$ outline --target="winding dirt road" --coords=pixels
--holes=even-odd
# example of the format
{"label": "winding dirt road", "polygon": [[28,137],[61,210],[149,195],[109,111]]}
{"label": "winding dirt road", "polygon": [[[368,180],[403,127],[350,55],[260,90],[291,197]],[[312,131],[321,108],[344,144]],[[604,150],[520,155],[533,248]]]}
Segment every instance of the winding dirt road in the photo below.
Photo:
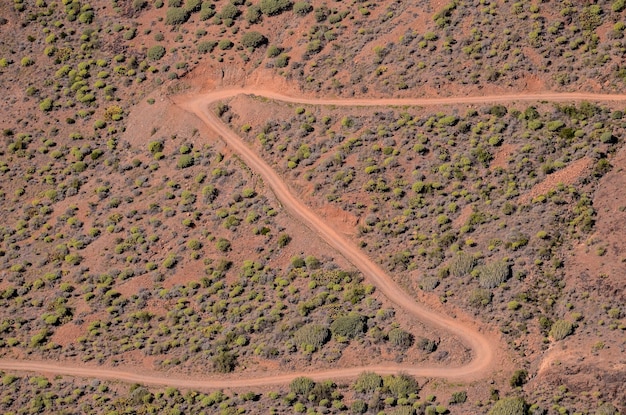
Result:
{"label": "winding dirt road", "polygon": [[457,367],[425,367],[391,364],[302,372],[281,373],[254,377],[237,378],[229,377],[194,378],[174,377],[156,372],[128,371],[84,365],[76,365],[20,360],[0,359],[0,370],[26,371],[141,383],[148,385],[163,385],[197,389],[258,387],[286,383],[299,376],[306,376],[316,379],[351,378],[366,370],[386,374],[402,372],[419,377],[437,377],[467,381],[481,379],[492,375],[497,369],[496,355],[499,345],[484,335],[471,324],[436,313],[417,303],[409,296],[376,264],[366,255],[342,236],[309,208],[297,199],[277,173],[215,115],[211,104],[241,94],[250,94],[291,103],[340,106],[423,106],[449,104],[479,104],[503,102],[540,101],[562,102],[567,101],[626,101],[626,95],[611,95],[576,93],[529,94],[471,97],[397,99],[324,99],[291,97],[271,91],[248,88],[231,88],[194,96],[181,96],[174,99],[177,105],[195,114],[220,136],[225,142],[235,150],[246,164],[261,176],[290,214],[318,235],[360,270],[372,284],[400,308],[418,320],[457,336],[472,353],[472,359],[468,364]]}

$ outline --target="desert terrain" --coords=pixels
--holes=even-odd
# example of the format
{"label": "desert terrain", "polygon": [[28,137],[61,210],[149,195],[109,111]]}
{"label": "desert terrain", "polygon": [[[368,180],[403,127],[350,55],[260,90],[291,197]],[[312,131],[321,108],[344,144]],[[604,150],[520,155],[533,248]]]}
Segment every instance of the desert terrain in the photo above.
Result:
{"label": "desert terrain", "polygon": [[593,414],[617,414],[626,411],[624,252],[624,137],[626,126],[625,3],[620,0],[588,3],[479,1],[339,2],[272,0],[17,0],[0,4],[0,82],[4,88],[0,161],[0,304],[0,407],[4,413],[150,413]]}

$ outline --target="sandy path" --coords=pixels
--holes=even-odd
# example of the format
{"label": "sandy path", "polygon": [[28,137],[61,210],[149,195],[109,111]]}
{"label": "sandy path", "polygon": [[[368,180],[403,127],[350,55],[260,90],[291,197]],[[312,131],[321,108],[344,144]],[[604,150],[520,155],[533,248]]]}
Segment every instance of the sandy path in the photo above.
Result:
{"label": "sandy path", "polygon": [[472,324],[438,314],[417,303],[410,297],[374,262],[295,197],[277,173],[216,116],[210,104],[240,94],[252,94],[283,101],[302,104],[346,106],[421,106],[451,104],[476,104],[517,101],[626,101],[626,95],[612,95],[577,93],[564,93],[530,94],[472,97],[398,99],[326,99],[289,97],[275,92],[256,89],[234,88],[220,90],[201,95],[177,97],[176,104],[195,114],[220,135],[225,142],[232,147],[247,164],[261,176],[290,214],[312,230],[353,264],[383,293],[398,306],[422,322],[449,332],[459,337],[466,346],[472,350],[472,359],[469,364],[459,367],[422,367],[390,364],[327,370],[280,373],[265,376],[240,378],[224,377],[214,377],[203,379],[176,378],[165,374],[136,371],[113,370],[83,365],[55,364],[43,362],[0,359],[0,369],[26,371],[135,382],[151,385],[168,385],[177,387],[201,389],[255,387],[286,383],[299,376],[306,376],[317,379],[354,377],[366,370],[385,374],[402,372],[420,377],[439,377],[462,380],[471,380],[487,377],[497,369],[495,357],[498,345],[474,328]]}

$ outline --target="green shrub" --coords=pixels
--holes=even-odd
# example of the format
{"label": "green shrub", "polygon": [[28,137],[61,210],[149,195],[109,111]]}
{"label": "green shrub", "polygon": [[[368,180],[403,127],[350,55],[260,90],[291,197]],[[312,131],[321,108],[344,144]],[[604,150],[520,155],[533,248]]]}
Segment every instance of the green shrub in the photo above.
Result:
{"label": "green shrub", "polygon": [[467,275],[471,272],[474,267],[475,263],[474,257],[463,252],[459,252],[452,260],[449,267],[450,274],[455,277],[459,278]]}
{"label": "green shrub", "polygon": [[420,279],[419,286],[423,291],[429,292],[435,289],[440,283],[439,278],[435,276],[425,276]]}
{"label": "green shrub", "polygon": [[195,251],[196,251],[202,248],[202,243],[196,239],[192,239],[188,241],[187,245],[188,249]]}
{"label": "green shrub", "polygon": [[183,9],[189,13],[194,13],[200,10],[203,3],[202,0],[186,0],[186,2]]}
{"label": "green shrub", "polygon": [[201,9],[199,15],[199,20],[204,21],[208,20],[216,14],[213,3],[207,1],[202,4]]}
{"label": "green shrub", "polygon": [[519,397],[511,397],[507,398],[501,399],[495,403],[491,410],[489,411],[489,415],[527,415],[527,405],[523,398]]}
{"label": "green shrub", "polygon": [[290,384],[290,391],[298,395],[302,395],[308,397],[309,393],[312,391],[315,386],[315,382],[311,379],[307,377],[296,377]]}
{"label": "green shrub", "polygon": [[352,402],[350,409],[353,414],[362,414],[366,412],[368,408],[368,406],[366,402],[362,400],[358,399]]}
{"label": "green shrub", "polygon": [[169,7],[166,14],[165,24],[170,25],[180,25],[186,22],[189,18],[189,13],[184,9],[180,7]]}
{"label": "green shrub", "polygon": [[224,351],[220,351],[213,359],[213,365],[215,370],[221,373],[229,373],[233,371],[236,366],[237,362],[236,355],[230,352]]}
{"label": "green shrub", "polygon": [[319,260],[314,256],[313,255],[309,255],[304,259],[305,263],[305,264],[308,269],[312,270],[320,268],[321,264]]}
{"label": "green shrub", "polygon": [[203,197],[206,203],[211,202],[217,197],[218,193],[217,189],[212,185],[208,185],[203,187],[202,192]]}
{"label": "green shrub", "polygon": [[309,13],[313,10],[313,8],[311,4],[305,1],[299,1],[294,4],[293,9],[293,10],[296,14],[300,16],[304,16]]}
{"label": "green shrub", "polygon": [[454,392],[451,396],[450,401],[449,399],[449,404],[453,405],[456,404],[461,404],[466,402],[467,398],[467,392],[465,391],[460,391],[458,392]]}
{"label": "green shrub", "polygon": [[553,323],[549,333],[552,338],[557,341],[561,340],[568,336],[572,333],[574,328],[572,323],[568,321],[564,320],[558,320]]}
{"label": "green shrub", "polygon": [[30,66],[34,64],[34,60],[30,57],[28,56],[21,58],[21,66],[26,67]]}
{"label": "green shrub", "polygon": [[497,287],[508,279],[510,275],[510,267],[505,260],[499,260],[483,266],[479,270],[479,283],[481,287],[489,289]]}
{"label": "green shrub", "polygon": [[596,410],[595,415],[619,415],[619,412],[612,404],[608,403],[604,403]]}
{"label": "green shrub", "polygon": [[35,347],[42,346],[45,342],[50,333],[47,329],[43,328],[45,329],[40,330],[37,334],[33,335],[30,340],[30,347]]}
{"label": "green shrub", "polygon": [[270,16],[279,14],[287,10],[292,6],[292,2],[289,0],[261,0],[259,4],[261,12],[265,15]]}
{"label": "green shrub", "polygon": [[267,55],[269,58],[273,58],[277,56],[281,53],[282,49],[274,45],[272,45],[268,47],[267,51]]}
{"label": "green shrub", "polygon": [[410,347],[413,343],[414,339],[412,334],[405,331],[399,328],[395,328],[390,330],[388,334],[388,338],[390,342],[393,346],[399,347],[405,349]]}
{"label": "green shrub", "polygon": [[53,102],[51,98],[46,98],[39,104],[39,108],[43,111],[46,112],[50,111],[53,107]]}
{"label": "green shrub", "polygon": [[203,41],[198,44],[197,48],[199,53],[203,53],[203,54],[212,52],[216,46],[218,42],[216,41]]}
{"label": "green shrub", "polygon": [[375,373],[371,372],[362,372],[357,378],[353,386],[353,387],[356,392],[368,394],[373,392],[382,386],[382,377]]}
{"label": "green shrub", "polygon": [[145,7],[147,3],[147,1],[145,0],[133,0],[132,7],[135,12],[139,11]]}
{"label": "green shrub", "polygon": [[83,258],[79,255],[75,253],[71,254],[66,255],[64,259],[66,263],[70,264],[71,265],[79,265]]}
{"label": "green shrub", "polygon": [[253,31],[245,33],[242,37],[241,41],[244,47],[251,48],[255,49],[267,43],[267,38],[259,32]]}
{"label": "green shrub", "polygon": [[227,252],[231,247],[231,242],[228,240],[224,238],[219,238],[216,243],[216,247],[219,251],[223,252]]}
{"label": "green shrub", "polygon": [[319,39],[315,39],[313,40],[312,40],[307,44],[306,51],[309,54],[314,54],[318,53],[322,50],[323,46],[320,40]]}
{"label": "green shrub", "polygon": [[163,151],[164,147],[163,143],[160,141],[153,141],[149,143],[148,147],[149,151],[153,154],[158,153]]}
{"label": "green shrub", "polygon": [[519,387],[523,386],[526,382],[528,373],[526,370],[516,370],[512,376],[510,380],[510,386],[516,388],[514,387]]}
{"label": "green shrub", "polygon": [[330,332],[327,327],[319,324],[308,324],[303,326],[294,333],[293,338],[295,344],[300,348],[307,349],[307,346],[314,351],[322,347],[330,338]]}
{"label": "green shrub", "polygon": [[245,19],[249,24],[253,24],[258,23],[261,19],[262,14],[259,6],[257,5],[252,5],[247,8]]}
{"label": "green shrub", "polygon": [[178,260],[175,255],[170,255],[163,261],[162,266],[167,269],[170,269],[177,265]]}
{"label": "green shrub", "polygon": [[165,55],[166,51],[165,47],[161,45],[157,45],[150,47],[147,52],[147,55],[149,59],[153,61],[157,61],[159,60]]}
{"label": "green shrub", "polygon": [[233,43],[233,42],[227,39],[223,39],[219,41],[218,45],[219,49],[224,50],[228,50],[232,48],[234,44]]}
{"label": "green shrub", "polygon": [[283,53],[282,53],[275,59],[274,64],[277,68],[282,68],[286,67],[289,63],[290,58],[287,54]]}
{"label": "green shrub", "polygon": [[291,266],[294,268],[301,268],[305,267],[305,263],[304,259],[299,256],[295,256],[291,258]]}
{"label": "green shrub", "polygon": [[278,236],[278,238],[277,243],[280,248],[282,248],[289,244],[290,240],[291,242],[291,238],[288,234],[284,233],[283,233]]}
{"label": "green shrub", "polygon": [[355,313],[351,313],[351,314],[340,316],[335,319],[331,324],[331,331],[334,337],[344,337],[350,339],[355,337],[363,333],[365,326],[364,317],[360,315]]}
{"label": "green shrub", "polygon": [[194,159],[193,155],[189,154],[182,154],[178,159],[177,164],[178,168],[184,169],[194,165]]}
{"label": "green shrub", "polygon": [[421,337],[417,342],[417,343],[416,347],[420,350],[421,350],[427,353],[431,353],[435,351],[437,348],[437,342],[423,337]]}
{"label": "green shrub", "polygon": [[136,36],[136,30],[135,28],[131,28],[125,32],[123,36],[124,40],[131,40],[135,38]]}
{"label": "green shrub", "polygon": [[218,16],[222,19],[235,19],[240,13],[239,9],[232,3],[228,3],[223,7]]}
{"label": "green shrub", "polygon": [[387,389],[391,394],[398,398],[406,397],[411,394],[417,392],[418,388],[418,384],[416,380],[411,376],[406,374],[400,374],[398,375],[390,375],[383,378],[383,388]]}

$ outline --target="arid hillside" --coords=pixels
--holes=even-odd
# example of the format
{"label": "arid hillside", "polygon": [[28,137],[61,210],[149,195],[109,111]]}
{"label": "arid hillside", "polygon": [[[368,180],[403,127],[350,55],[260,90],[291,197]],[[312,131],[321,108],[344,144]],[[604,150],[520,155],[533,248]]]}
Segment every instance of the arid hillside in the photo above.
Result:
{"label": "arid hillside", "polygon": [[0,85],[3,89],[0,155],[0,407],[3,413],[197,413],[542,414],[614,414],[626,412],[624,251],[626,91],[626,1],[500,1],[84,0],[16,0],[0,2]]}

